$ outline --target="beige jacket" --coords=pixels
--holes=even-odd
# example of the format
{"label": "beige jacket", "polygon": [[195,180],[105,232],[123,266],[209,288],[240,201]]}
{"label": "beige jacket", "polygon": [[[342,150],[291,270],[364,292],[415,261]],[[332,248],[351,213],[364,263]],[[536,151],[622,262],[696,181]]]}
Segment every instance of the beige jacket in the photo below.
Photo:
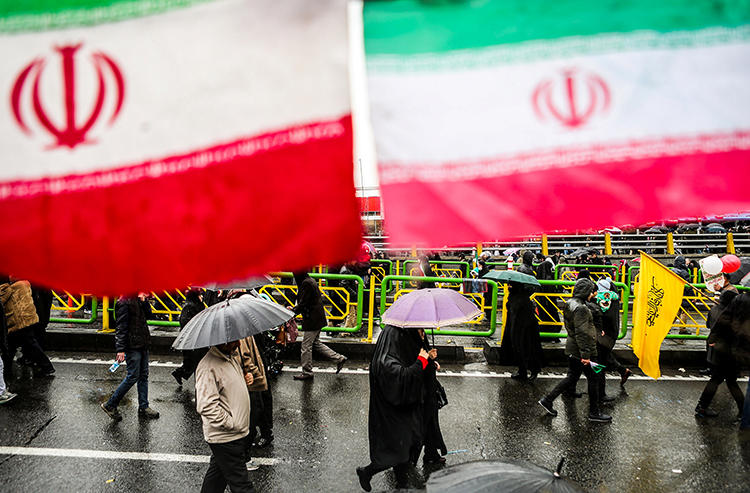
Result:
{"label": "beige jacket", "polygon": [[28,281],[17,281],[11,284],[7,283],[0,285],[0,300],[6,316],[8,333],[25,328],[38,322],[39,320],[33,300],[31,288]]}
{"label": "beige jacket", "polygon": [[196,370],[195,380],[196,390],[196,408],[202,419],[204,438],[209,443],[225,443],[246,437],[249,432],[250,401],[242,370],[235,356],[227,356],[213,346],[200,362]]}
{"label": "beige jacket", "polygon": [[244,373],[248,373],[252,375],[253,379],[251,384],[247,386],[248,391],[264,391],[268,389],[264,365],[257,346],[252,336],[242,340],[240,340],[239,352],[235,356],[241,364]]}

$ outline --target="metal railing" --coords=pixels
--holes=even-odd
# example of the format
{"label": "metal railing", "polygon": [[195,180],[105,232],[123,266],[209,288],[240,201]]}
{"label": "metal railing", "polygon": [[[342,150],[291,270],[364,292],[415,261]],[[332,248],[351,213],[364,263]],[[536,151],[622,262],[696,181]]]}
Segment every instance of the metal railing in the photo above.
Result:
{"label": "metal railing", "polygon": [[[498,288],[498,283],[492,280],[485,280],[491,289],[491,295],[492,309],[489,324],[489,330],[481,331],[450,329],[444,329],[440,328],[432,329],[425,329],[426,333],[438,335],[460,336],[491,337],[495,332],[497,324]],[[448,279],[436,277],[402,276],[393,275],[385,278],[381,287],[381,292],[380,309],[382,314],[389,305],[387,298],[388,285],[393,282],[409,282],[414,281],[437,282],[441,282],[457,284],[461,284],[465,281],[471,281],[471,279]],[[474,293],[464,295],[477,304],[477,297]],[[401,289],[400,293],[405,293],[411,291],[411,289]]]}

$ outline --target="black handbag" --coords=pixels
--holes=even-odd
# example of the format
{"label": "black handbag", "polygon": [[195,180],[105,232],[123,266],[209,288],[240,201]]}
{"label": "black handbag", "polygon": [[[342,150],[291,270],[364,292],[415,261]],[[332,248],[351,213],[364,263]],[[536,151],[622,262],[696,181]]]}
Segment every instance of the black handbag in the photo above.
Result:
{"label": "black handbag", "polygon": [[448,401],[444,387],[438,382],[440,381],[435,380],[436,396],[436,400],[437,408],[440,409],[447,405]]}

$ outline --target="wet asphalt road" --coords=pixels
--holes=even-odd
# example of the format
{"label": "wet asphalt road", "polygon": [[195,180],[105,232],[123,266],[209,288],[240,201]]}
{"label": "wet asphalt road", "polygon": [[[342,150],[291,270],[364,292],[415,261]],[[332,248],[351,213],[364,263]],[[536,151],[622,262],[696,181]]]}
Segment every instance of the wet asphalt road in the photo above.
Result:
{"label": "wet asphalt road", "polygon": [[[441,378],[451,403],[439,415],[449,451],[448,464],[486,458],[524,459],[552,469],[563,455],[566,459],[564,475],[580,483],[586,490],[598,492],[704,491],[750,492],[750,439],[739,436],[733,421],[737,411],[725,387],[719,390],[712,407],[721,413],[713,420],[695,419],[692,411],[705,382],[688,378],[656,382],[630,379],[626,392],[619,393],[618,380],[608,380],[608,389],[619,397],[609,410],[615,419],[610,426],[586,421],[586,398],[554,403],[560,414],[557,418],[546,417],[536,401],[562,377],[563,369],[554,369],[531,385],[486,372],[503,372],[502,368],[473,364],[448,368],[454,372],[469,371],[470,375],[455,373]],[[0,409],[0,492],[199,491],[209,449],[204,442],[194,404],[193,380],[179,390],[163,357],[151,370],[150,401],[162,418],[151,422],[138,422],[135,387],[120,405],[125,419],[116,424],[98,407],[116,387],[124,373],[110,374],[107,370],[111,355],[100,355],[107,360],[97,364],[56,362],[57,376],[52,379],[34,379],[23,373],[10,383],[20,397]],[[319,372],[313,382],[296,383],[286,371],[273,384],[275,411],[275,444],[257,455],[276,460],[259,459],[260,468],[250,473],[258,491],[289,492],[305,491],[360,492],[353,468],[368,463],[367,428],[368,379],[361,362],[342,375]],[[390,490],[395,485],[391,471],[373,478],[374,491]],[[414,488],[420,488],[429,472],[420,463],[411,476]],[[103,458],[70,457],[70,449],[103,451]],[[41,456],[9,455],[9,446],[36,450]],[[140,460],[124,459],[116,452],[144,452]],[[186,454],[181,457],[153,454]],[[97,355],[82,356],[92,361]]]}

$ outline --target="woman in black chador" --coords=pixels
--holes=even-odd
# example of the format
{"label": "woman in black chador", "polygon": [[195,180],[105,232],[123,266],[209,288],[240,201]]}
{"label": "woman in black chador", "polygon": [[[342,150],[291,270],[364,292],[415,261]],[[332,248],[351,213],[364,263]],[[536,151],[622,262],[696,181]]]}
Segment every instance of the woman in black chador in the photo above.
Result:
{"label": "woman in black chador", "polygon": [[532,292],[529,288],[522,284],[510,282],[508,299],[506,307],[507,311],[506,324],[503,334],[501,349],[505,355],[512,355],[514,361],[518,366],[518,372],[510,377],[519,380],[534,380],[541,369],[543,361],[541,341],[535,307],[530,297]]}
{"label": "woman in black chador", "polygon": [[365,467],[358,467],[356,471],[361,487],[366,491],[371,491],[370,480],[374,474],[393,467],[399,488],[405,486],[410,462],[423,443],[423,391],[426,367],[438,356],[436,350],[426,351],[416,329],[395,327],[388,324],[381,333],[376,344],[369,373],[370,392],[368,432],[371,463]]}

